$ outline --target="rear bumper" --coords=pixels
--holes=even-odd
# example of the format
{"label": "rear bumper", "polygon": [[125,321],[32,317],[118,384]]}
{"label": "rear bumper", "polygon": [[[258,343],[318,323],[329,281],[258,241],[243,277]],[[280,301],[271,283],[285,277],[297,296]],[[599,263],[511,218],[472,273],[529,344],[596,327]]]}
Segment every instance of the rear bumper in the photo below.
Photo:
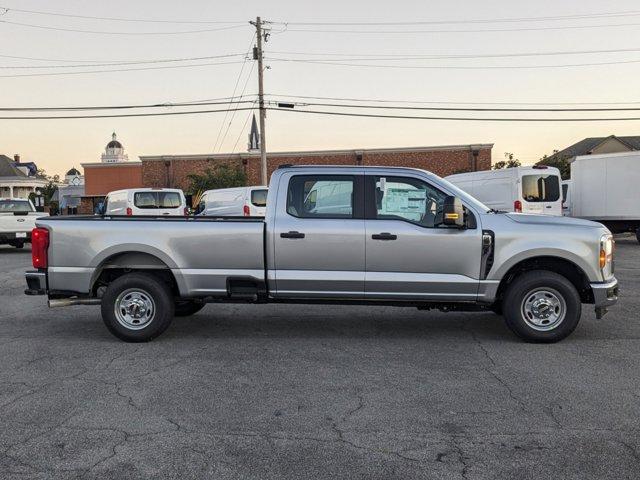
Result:
{"label": "rear bumper", "polygon": [[31,242],[31,231],[27,232],[0,232],[0,244],[12,243],[19,242]]}
{"label": "rear bumper", "polygon": [[25,277],[27,284],[27,288],[24,293],[27,295],[45,295],[47,290],[47,283],[46,272],[40,271],[25,271]]}
{"label": "rear bumper", "polygon": [[615,277],[608,281],[603,283],[591,283],[591,287],[593,294],[596,313],[597,318],[602,318],[607,311],[607,307],[614,305],[618,299],[618,282]]}

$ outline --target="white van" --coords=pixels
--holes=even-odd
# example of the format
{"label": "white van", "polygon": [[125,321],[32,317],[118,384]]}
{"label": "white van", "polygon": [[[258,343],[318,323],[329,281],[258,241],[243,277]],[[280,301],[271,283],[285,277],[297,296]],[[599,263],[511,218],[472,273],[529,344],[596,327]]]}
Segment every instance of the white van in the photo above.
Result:
{"label": "white van", "polygon": [[125,216],[140,215],[156,216],[157,215],[180,216],[188,215],[189,211],[186,204],[186,200],[183,191],[178,189],[156,188],[140,188],[138,189],[129,189],[110,192],[105,199],[101,212],[105,215],[121,215]]}
{"label": "white van", "polygon": [[268,189],[264,186],[251,186],[247,187],[239,187],[223,189],[209,190],[203,193],[196,211],[196,215],[217,216],[255,216],[264,217],[266,212],[266,205]]}
{"label": "white van", "polygon": [[559,170],[553,167],[539,166],[531,167],[517,167],[495,170],[481,171],[451,175],[445,178],[449,181],[493,209],[503,211],[562,216],[561,178]]}

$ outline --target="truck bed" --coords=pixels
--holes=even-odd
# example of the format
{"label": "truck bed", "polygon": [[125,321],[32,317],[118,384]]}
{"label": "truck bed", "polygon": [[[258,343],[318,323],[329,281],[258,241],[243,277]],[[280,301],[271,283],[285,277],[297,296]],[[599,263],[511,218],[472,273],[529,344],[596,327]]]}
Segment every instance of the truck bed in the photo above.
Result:
{"label": "truck bed", "polygon": [[[127,217],[76,216],[72,217],[49,217],[40,219],[36,222],[38,227],[46,227],[50,233],[48,280],[50,291],[69,291],[84,294],[89,293],[96,279],[106,268],[169,268],[174,275],[181,297],[191,297],[225,295],[227,291],[227,283],[230,278],[247,278],[263,283],[265,279],[264,219],[253,217],[205,217],[131,216]],[[140,227],[132,230],[132,223]]]}

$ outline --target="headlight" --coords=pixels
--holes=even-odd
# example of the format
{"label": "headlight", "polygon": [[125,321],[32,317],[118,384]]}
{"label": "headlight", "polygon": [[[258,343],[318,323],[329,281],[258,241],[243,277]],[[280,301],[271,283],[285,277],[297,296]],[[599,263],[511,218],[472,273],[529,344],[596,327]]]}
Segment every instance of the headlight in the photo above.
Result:
{"label": "headlight", "polygon": [[603,234],[600,240],[599,259],[599,266],[605,280],[611,277],[614,272],[614,264],[613,260],[614,244],[615,243],[611,234]]}

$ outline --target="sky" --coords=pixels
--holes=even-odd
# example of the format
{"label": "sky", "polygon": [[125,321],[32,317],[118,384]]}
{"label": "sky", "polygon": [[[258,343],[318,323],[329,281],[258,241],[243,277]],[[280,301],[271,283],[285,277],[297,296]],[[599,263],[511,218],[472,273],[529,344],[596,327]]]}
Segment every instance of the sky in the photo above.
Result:
{"label": "sky", "polygon": [[[254,29],[248,22],[258,15],[271,23],[271,35],[265,47],[265,91],[283,100],[292,95],[422,102],[460,102],[457,106],[493,103],[637,103],[640,63],[640,9],[636,1],[565,0],[561,1],[433,1],[325,0],[321,2],[294,0],[225,2],[206,0],[161,1],[85,0],[0,0],[0,6],[10,10],[0,17],[0,107],[36,107],[170,103],[229,97],[234,93],[257,94],[256,67],[241,56],[252,47]],[[640,135],[640,122],[479,122],[336,117],[270,111],[267,120],[267,145],[268,151],[425,146],[482,143],[494,143],[494,162],[510,151],[525,165],[588,136]],[[59,120],[0,120],[0,154],[17,154],[53,175],[98,159],[114,130],[129,156],[245,151],[250,111],[232,113],[156,117]],[[219,63],[198,67],[42,76],[23,75],[87,71],[83,64],[232,55],[238,56],[189,63]],[[412,112],[408,115],[497,117],[640,116],[640,112],[544,113]],[[239,22],[231,24],[125,22],[30,14],[16,11],[11,8],[74,15],[154,20]],[[598,14],[629,11],[615,16],[559,20],[495,22],[499,20]],[[299,25],[310,22],[455,22],[407,25]],[[604,53],[487,57],[492,55],[613,50],[638,50]],[[481,58],[387,60],[389,56],[455,55]],[[557,68],[522,68],[530,66],[626,62],[626,63]],[[116,67],[88,67],[93,70],[167,66],[163,63]],[[351,63],[357,66],[285,61],[281,60],[324,60],[329,63]],[[62,68],[32,69],[37,65],[66,65]],[[51,29],[89,30],[96,33],[63,31]],[[226,105],[203,107],[224,110]],[[393,65],[421,68],[389,68]],[[209,30],[180,34],[174,32]]]}

